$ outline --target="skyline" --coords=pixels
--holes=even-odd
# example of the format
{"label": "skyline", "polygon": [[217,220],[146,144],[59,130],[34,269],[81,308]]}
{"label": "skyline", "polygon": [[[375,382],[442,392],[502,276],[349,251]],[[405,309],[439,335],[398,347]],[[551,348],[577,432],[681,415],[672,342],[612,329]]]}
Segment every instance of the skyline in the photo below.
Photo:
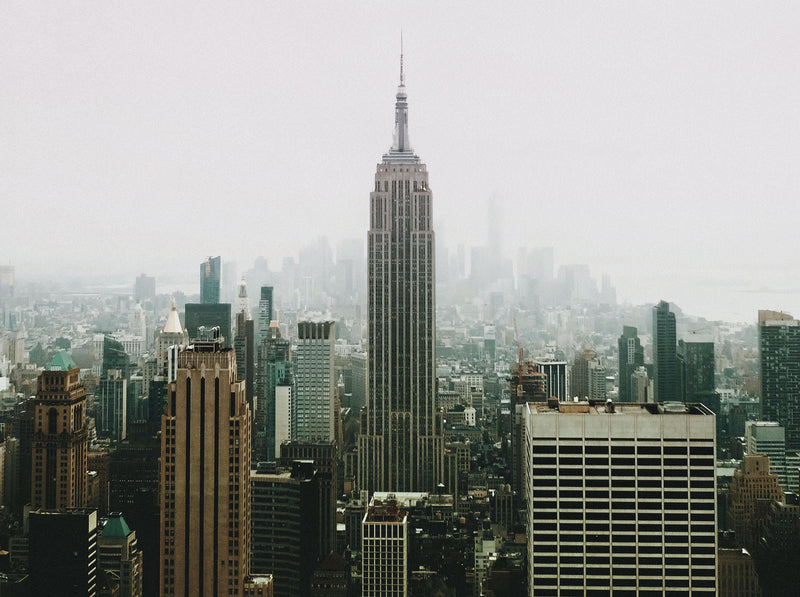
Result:
{"label": "skyline", "polygon": [[[800,14],[796,6],[663,5],[539,6],[499,10],[424,5],[303,7],[183,5],[75,8],[46,3],[0,6],[1,64],[8,80],[0,94],[7,143],[0,146],[3,206],[13,206],[14,220],[5,232],[5,262],[16,266],[18,280],[90,271],[193,278],[199,260],[218,254],[245,269],[261,254],[273,268],[313,237],[366,239],[368,216],[365,186],[390,139],[389,104],[395,87],[400,33],[403,28],[413,147],[433,169],[434,225],[444,246],[485,244],[486,205],[493,196],[502,209],[507,254],[522,246],[554,246],[557,263],[588,263],[595,277],[609,273],[622,301],[654,303],[663,298],[692,314],[754,323],[758,307],[800,312],[800,291],[791,282],[800,267],[792,224],[799,208],[791,201],[800,181],[790,158],[800,150],[795,30]],[[65,247],[63,222],[71,212],[77,225]]]}

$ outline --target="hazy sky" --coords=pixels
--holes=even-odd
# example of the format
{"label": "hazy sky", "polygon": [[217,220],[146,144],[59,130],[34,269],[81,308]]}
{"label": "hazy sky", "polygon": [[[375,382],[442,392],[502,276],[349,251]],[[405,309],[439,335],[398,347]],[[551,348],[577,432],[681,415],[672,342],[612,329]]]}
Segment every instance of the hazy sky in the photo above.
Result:
{"label": "hazy sky", "polygon": [[487,202],[492,196],[502,208],[505,247],[553,245],[558,263],[588,262],[594,274],[611,273],[622,299],[651,303],[663,298],[707,316],[751,309],[753,301],[772,300],[760,306],[800,311],[800,206],[800,4],[793,2],[545,2],[541,3],[323,2],[5,2],[0,3],[0,262],[16,264],[18,275],[112,271],[194,276],[202,257],[217,253],[246,267],[263,254],[273,267],[314,236],[367,238],[369,195],[377,162],[391,142],[401,28],[404,35],[412,146],[429,167],[438,237],[448,245],[486,243]]}

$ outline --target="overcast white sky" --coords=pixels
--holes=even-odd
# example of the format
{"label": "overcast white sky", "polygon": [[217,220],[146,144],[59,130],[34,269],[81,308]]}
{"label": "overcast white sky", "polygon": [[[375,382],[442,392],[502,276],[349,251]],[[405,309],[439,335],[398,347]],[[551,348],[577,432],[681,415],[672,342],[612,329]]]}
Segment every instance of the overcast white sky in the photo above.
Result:
{"label": "overcast white sky", "polygon": [[0,261],[17,265],[17,276],[113,271],[193,276],[204,255],[219,254],[246,267],[263,254],[275,269],[281,258],[315,236],[367,238],[369,192],[378,160],[391,143],[401,27],[404,33],[412,145],[429,167],[439,239],[449,245],[486,243],[486,205],[491,195],[502,205],[507,247],[553,245],[558,263],[588,262],[594,274],[611,273],[622,299],[649,303],[664,298],[703,315],[732,312],[731,300],[750,310],[746,291],[763,290],[775,299],[762,307],[800,308],[800,260],[798,235],[800,175],[800,4],[793,2],[545,2],[541,3],[321,2],[78,2],[6,0],[0,6]]}

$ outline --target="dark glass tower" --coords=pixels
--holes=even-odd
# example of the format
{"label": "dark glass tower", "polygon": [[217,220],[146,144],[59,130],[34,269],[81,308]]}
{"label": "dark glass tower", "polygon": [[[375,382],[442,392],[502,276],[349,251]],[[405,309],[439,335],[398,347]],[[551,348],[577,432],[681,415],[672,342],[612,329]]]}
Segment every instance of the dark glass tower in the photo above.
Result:
{"label": "dark glass tower", "polygon": [[759,322],[759,340],[762,398],[761,396],[762,421],[777,421],[786,429],[786,450],[800,450],[800,322],[787,313],[760,310],[758,314]]}
{"label": "dark glass tower", "polygon": [[631,393],[631,376],[637,368],[644,365],[644,350],[641,344],[636,327],[628,326],[624,326],[622,335],[618,338],[619,364],[619,389],[618,400],[621,402],[632,402],[633,400]]}
{"label": "dark glass tower", "polygon": [[276,453],[276,386],[283,385],[292,385],[291,352],[291,340],[281,338],[280,329],[275,321],[275,325],[268,328],[266,337],[258,348],[258,363],[256,369],[256,382],[257,406],[254,419],[256,439],[256,455],[259,460],[273,461],[280,455]]}
{"label": "dark glass tower", "polygon": [[442,479],[443,467],[442,421],[435,404],[435,253],[431,193],[426,166],[410,147],[408,132],[408,107],[401,57],[401,75],[396,97],[394,137],[392,146],[378,165],[370,198],[370,228],[368,236],[368,404],[362,413],[361,434],[359,441],[359,486],[370,491],[432,491]]}
{"label": "dark glass tower", "polygon": [[681,401],[682,397],[680,375],[677,356],[676,331],[676,325],[675,314],[669,310],[669,303],[662,300],[653,309],[653,349],[654,371],[654,393],[655,401],[660,402]]}
{"label": "dark glass tower", "polygon": [[708,395],[715,393],[715,351],[713,342],[691,342],[679,340],[677,352],[681,374],[683,395],[686,402],[703,402]]}
{"label": "dark glass tower", "polygon": [[200,265],[200,284],[201,304],[216,304],[220,302],[221,264],[220,256],[215,257],[210,257]]}

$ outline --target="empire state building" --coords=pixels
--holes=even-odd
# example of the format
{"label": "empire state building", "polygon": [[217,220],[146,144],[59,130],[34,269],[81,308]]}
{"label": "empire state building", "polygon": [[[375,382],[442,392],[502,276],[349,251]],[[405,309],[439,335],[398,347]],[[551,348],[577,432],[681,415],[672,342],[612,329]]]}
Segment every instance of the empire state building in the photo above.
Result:
{"label": "empire state building", "polygon": [[435,248],[432,224],[432,201],[426,166],[413,151],[409,143],[407,98],[401,57],[400,83],[396,97],[393,145],[377,166],[373,190],[370,195],[370,228],[368,235],[368,403],[361,415],[361,435],[359,439],[359,487],[371,491],[433,491],[443,477],[443,444],[442,419],[436,407],[435,340]]}

